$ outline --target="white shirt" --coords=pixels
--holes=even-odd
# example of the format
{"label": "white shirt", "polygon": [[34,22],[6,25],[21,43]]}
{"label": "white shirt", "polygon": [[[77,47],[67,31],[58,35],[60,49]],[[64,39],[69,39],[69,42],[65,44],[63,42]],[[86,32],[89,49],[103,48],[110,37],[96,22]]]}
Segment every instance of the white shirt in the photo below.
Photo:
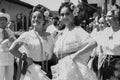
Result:
{"label": "white shirt", "polygon": [[[13,55],[9,52],[9,48],[11,44],[11,42],[7,39],[3,40],[3,36],[2,31],[3,31],[0,27],[0,66],[13,65],[14,61],[14,59]],[[9,35],[14,36],[14,34],[9,28],[6,28],[7,31]],[[15,38],[16,37],[14,37],[14,38]]]}
{"label": "white shirt", "polygon": [[[80,26],[76,27],[71,31],[69,31],[65,29],[66,30],[62,32],[64,33],[60,35],[57,40],[55,44],[54,52],[58,55],[61,54],[59,55],[64,54],[68,54],[72,52],[75,52],[81,49],[87,45],[83,43],[87,42],[88,38],[89,38],[90,41],[90,35],[84,30],[80,27],[78,27]],[[83,54],[80,56],[82,61],[84,62],[88,62],[86,61],[90,58],[89,57],[91,54],[88,52],[87,54]],[[89,44],[89,41],[88,42]]]}
{"label": "white shirt", "polygon": [[[105,54],[114,55],[120,55],[120,30],[116,31],[118,32],[113,32],[112,27],[108,28],[105,32],[104,30],[104,33],[106,36],[105,35],[103,39],[105,39],[104,42],[103,47],[105,50],[104,54],[105,52]],[[112,38],[111,39],[111,37],[112,37]]]}

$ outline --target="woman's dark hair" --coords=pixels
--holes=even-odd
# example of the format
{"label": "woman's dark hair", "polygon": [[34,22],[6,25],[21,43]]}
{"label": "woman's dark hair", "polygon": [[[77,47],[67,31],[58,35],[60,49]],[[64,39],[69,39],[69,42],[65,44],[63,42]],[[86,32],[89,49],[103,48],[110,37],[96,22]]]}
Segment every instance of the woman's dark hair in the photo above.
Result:
{"label": "woman's dark hair", "polygon": [[46,10],[46,8],[45,8],[39,4],[33,7],[31,15],[36,11],[37,11],[41,12],[44,18],[45,18],[44,13]]}
{"label": "woman's dark hair", "polygon": [[[71,9],[71,5],[73,5],[73,3],[71,2],[64,2],[66,3],[62,3],[60,7],[58,13],[59,11],[59,16],[62,9],[63,8],[65,7],[69,9],[69,11],[73,13],[74,10]],[[77,27],[80,23],[80,21],[78,17],[79,16],[75,16],[74,21],[74,23]]]}
{"label": "woman's dark hair", "polygon": [[42,13],[44,21],[45,21],[44,26],[48,21],[45,16],[44,13],[45,11],[49,11],[49,16],[51,16],[50,10],[48,10],[48,9],[44,7],[39,4],[35,6],[34,6],[31,12],[31,17],[32,15],[35,11],[38,11]]}

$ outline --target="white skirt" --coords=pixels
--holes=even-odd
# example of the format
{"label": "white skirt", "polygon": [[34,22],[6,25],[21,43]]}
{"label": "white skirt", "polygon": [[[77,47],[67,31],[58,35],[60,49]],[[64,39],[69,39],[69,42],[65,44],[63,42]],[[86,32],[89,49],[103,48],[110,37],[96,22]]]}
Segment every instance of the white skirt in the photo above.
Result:
{"label": "white skirt", "polygon": [[25,75],[21,75],[21,76],[20,80],[50,80],[46,75],[46,74],[41,68],[41,66],[34,64],[33,64],[29,66],[26,74]]}
{"label": "white skirt", "polygon": [[92,71],[86,66],[78,61],[74,62],[73,61],[69,56],[68,56],[64,58],[59,61],[57,65],[51,67],[53,76],[53,79],[51,80],[97,80],[96,76],[93,71]]}

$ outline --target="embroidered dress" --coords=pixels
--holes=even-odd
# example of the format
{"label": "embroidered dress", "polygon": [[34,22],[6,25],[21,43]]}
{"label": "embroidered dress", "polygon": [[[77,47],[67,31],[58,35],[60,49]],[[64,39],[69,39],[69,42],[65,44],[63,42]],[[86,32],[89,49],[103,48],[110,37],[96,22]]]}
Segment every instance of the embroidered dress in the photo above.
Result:
{"label": "embroidered dress", "polygon": [[74,53],[81,49],[85,46],[84,42],[90,37],[88,33],[84,31],[81,27],[79,27],[79,26],[75,28],[71,31],[65,30],[62,35],[59,36],[58,39],[55,44],[55,48],[54,51],[59,58],[59,55],[67,55],[63,57],[59,60],[59,61],[57,65],[53,66],[52,67],[53,80],[97,80],[95,74],[88,68],[87,64],[89,57],[91,53],[92,52],[90,52],[80,55],[80,59],[75,59],[75,63],[71,58],[71,53]]}
{"label": "embroidered dress", "polygon": [[41,66],[35,64],[31,64],[33,65],[30,65],[25,76],[22,75],[20,79],[21,80],[50,80],[46,75],[46,74],[41,68]]}
{"label": "embroidered dress", "polygon": [[[18,42],[23,42],[23,44],[22,48],[18,49],[21,50],[26,50],[21,52],[26,52],[27,56],[32,58],[34,60],[32,61],[40,62],[45,61],[51,59],[53,50],[53,40],[51,36],[50,35],[46,37],[43,38],[39,36],[37,32],[36,33],[36,35],[34,30],[33,30],[31,30],[31,31],[23,33],[13,44],[16,44]],[[28,67],[27,72],[25,75],[21,75],[21,79],[19,80],[49,80],[49,79],[46,75],[46,73],[42,70],[40,65],[37,65],[35,64],[34,63]],[[38,38],[38,36],[41,40],[41,43]],[[40,44],[44,45],[41,47]],[[43,46],[43,51],[41,51],[42,49]],[[41,53],[42,52],[44,53]],[[36,67],[37,66],[37,69]]]}

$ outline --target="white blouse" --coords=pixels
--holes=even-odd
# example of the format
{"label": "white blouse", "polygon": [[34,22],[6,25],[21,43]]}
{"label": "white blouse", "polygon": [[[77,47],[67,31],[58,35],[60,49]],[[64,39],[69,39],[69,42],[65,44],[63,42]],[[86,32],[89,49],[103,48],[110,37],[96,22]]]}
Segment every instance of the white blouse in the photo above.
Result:
{"label": "white blouse", "polygon": [[[9,52],[9,48],[11,44],[11,42],[7,39],[3,40],[3,32],[2,34],[3,29],[0,28],[0,67],[1,65],[4,66],[9,65],[13,65],[14,61],[14,56]],[[6,28],[6,30],[11,37],[12,35],[15,39],[14,33],[8,28]]]}
{"label": "white blouse", "polygon": [[74,30],[68,31],[67,29],[63,32],[64,33],[60,35],[56,41],[54,51],[57,55],[62,54],[62,55],[64,54],[68,54],[68,55],[67,55],[63,58],[59,60],[57,65],[56,65],[51,68],[53,73],[52,73],[54,78],[56,78],[53,80],[97,80],[95,75],[87,66],[88,60],[90,56],[90,52],[88,52],[84,54],[79,55],[79,60],[77,57],[74,62],[69,55],[70,54],[69,53],[77,51],[82,49],[84,49],[82,48],[86,46],[86,43],[90,43],[88,42],[93,41],[89,34],[84,30],[81,27],[77,26],[73,29]]}
{"label": "white blouse", "polygon": [[[68,31],[66,28],[64,32],[63,30],[63,32],[58,38],[58,39],[55,44],[54,53],[58,54],[56,55],[63,54],[69,54],[69,53],[77,51],[81,49],[85,46],[84,43],[90,36],[86,31],[81,28],[81,27],[78,26],[76,27],[71,31]],[[83,54],[82,56],[84,56]]]}
{"label": "white blouse", "polygon": [[[32,30],[27,32],[26,32],[21,35],[13,44],[16,44],[18,42],[23,42],[24,46],[26,49],[27,56],[30,57],[35,61],[40,61],[49,60],[51,58],[53,51],[53,40],[51,36],[52,35],[45,37],[40,37],[38,33],[36,31]],[[43,52],[42,54],[41,50],[42,52],[41,43],[43,48]]]}

